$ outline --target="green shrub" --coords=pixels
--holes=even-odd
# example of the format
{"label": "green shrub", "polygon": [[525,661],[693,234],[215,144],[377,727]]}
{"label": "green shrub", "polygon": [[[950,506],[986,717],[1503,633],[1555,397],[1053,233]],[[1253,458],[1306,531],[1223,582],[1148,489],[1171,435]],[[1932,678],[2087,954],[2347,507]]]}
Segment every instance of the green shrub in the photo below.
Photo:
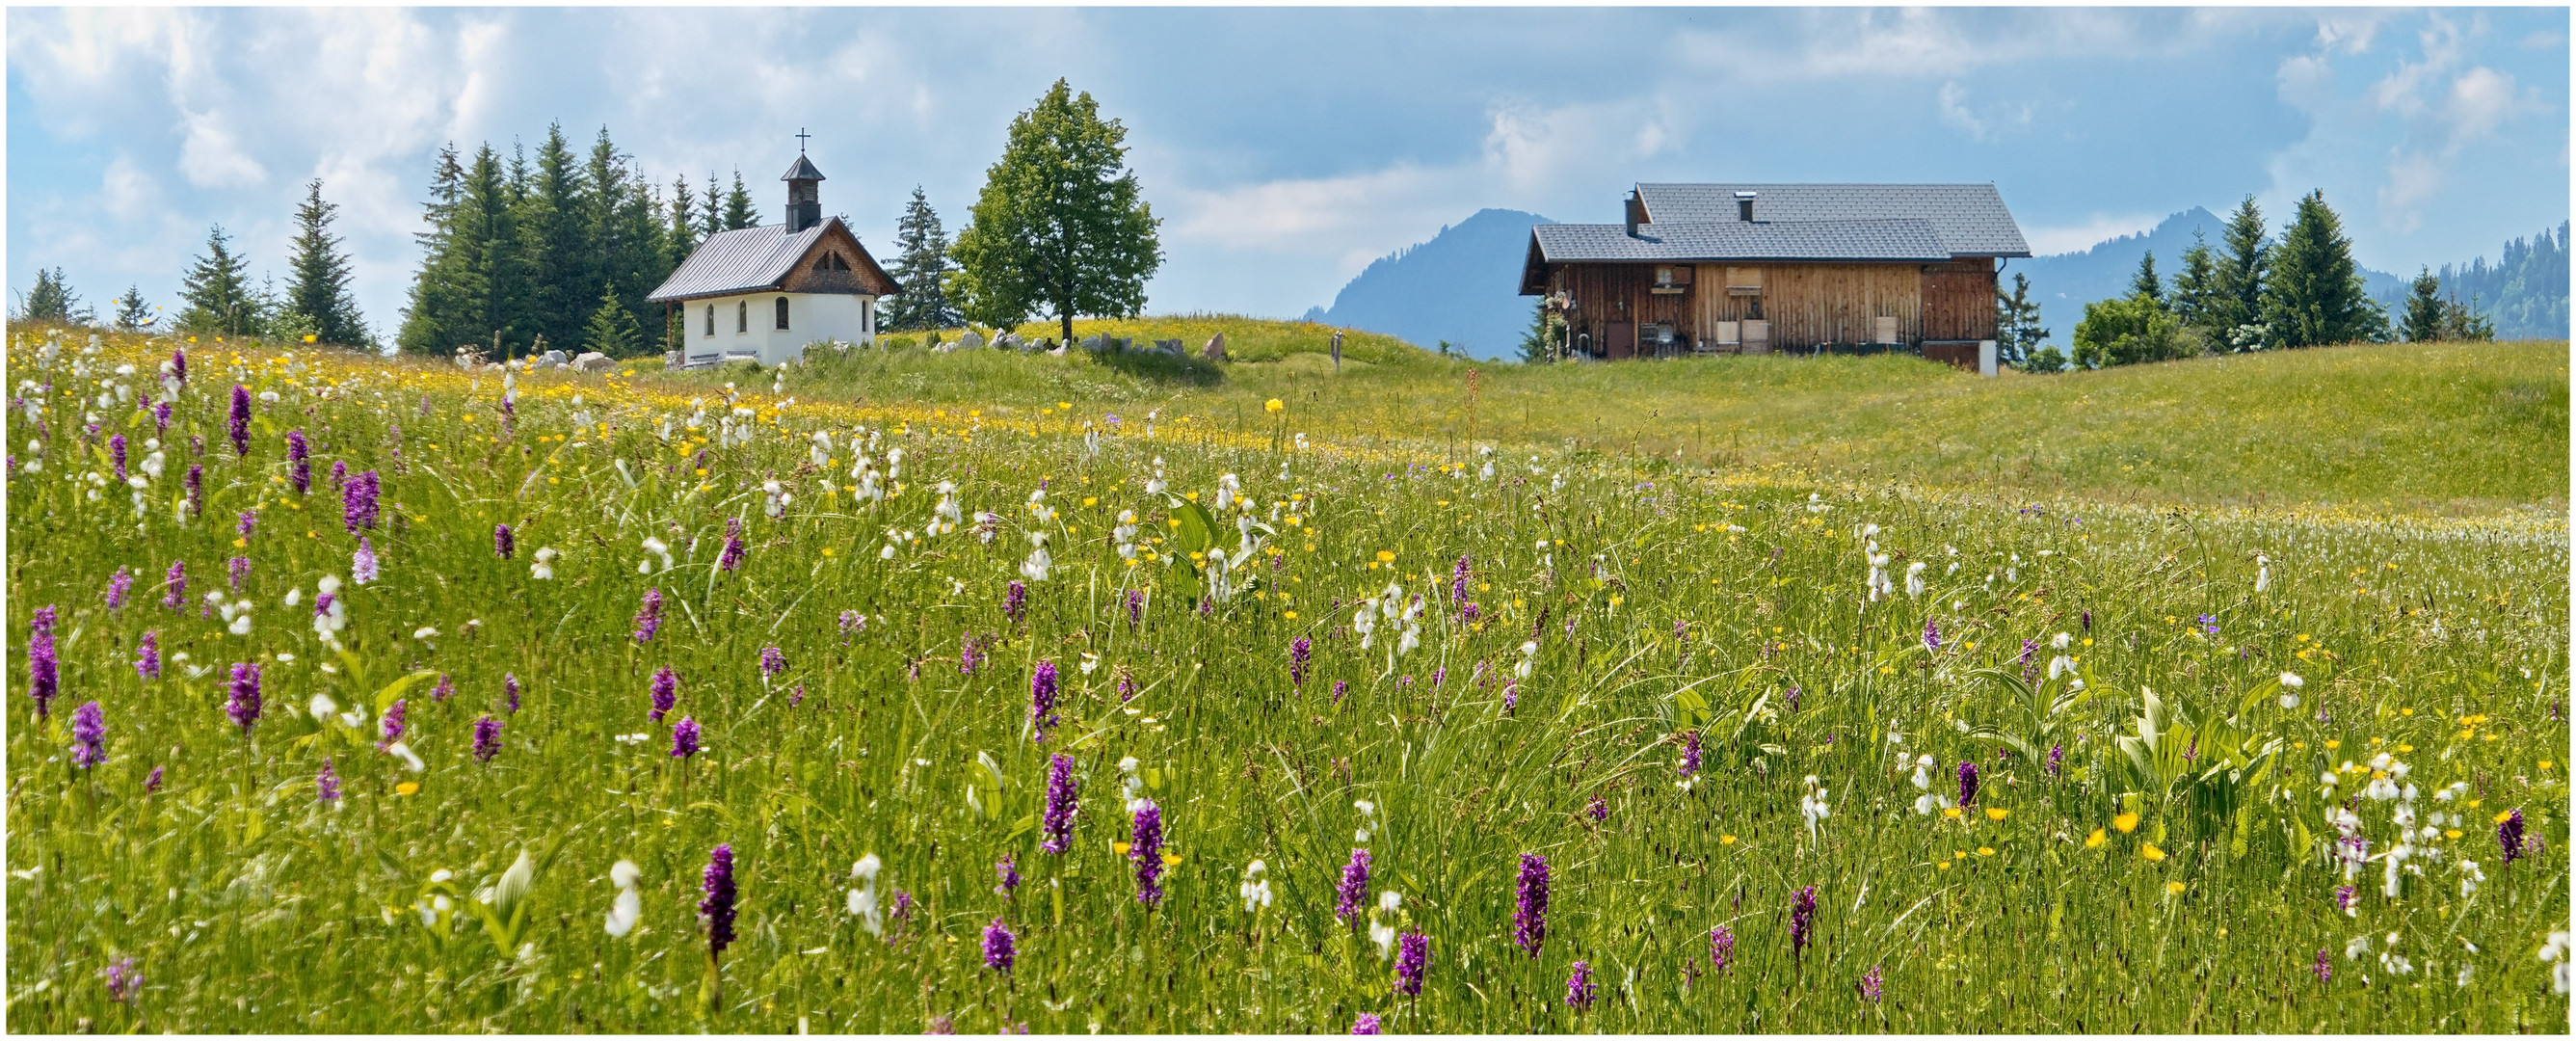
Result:
{"label": "green shrub", "polygon": [[2074,334],[2076,363],[2090,368],[2171,360],[2199,352],[2196,348],[2187,350],[2181,335],[2181,322],[2158,302],[2140,295],[2088,304]]}

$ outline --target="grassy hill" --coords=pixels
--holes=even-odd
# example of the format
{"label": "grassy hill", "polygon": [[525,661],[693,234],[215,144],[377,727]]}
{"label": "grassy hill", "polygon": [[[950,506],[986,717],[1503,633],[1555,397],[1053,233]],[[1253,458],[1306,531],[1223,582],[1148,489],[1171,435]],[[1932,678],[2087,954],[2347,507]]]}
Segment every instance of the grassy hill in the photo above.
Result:
{"label": "grassy hill", "polygon": [[812,393],[909,398],[1011,410],[1057,403],[1198,415],[1250,433],[1270,429],[1261,402],[1276,397],[1289,404],[1290,429],[1325,436],[1430,441],[1464,453],[1469,439],[1502,447],[1572,447],[1653,456],[1691,466],[1789,469],[1820,477],[2155,502],[2250,505],[2334,504],[2385,512],[2471,514],[2521,507],[2560,510],[2568,497],[2568,356],[2564,342],[2361,346],[2208,359],[2049,377],[2012,374],[1990,381],[1912,358],[1740,358],[1532,367],[1446,360],[1385,336],[1350,332],[1340,374],[1321,356],[1331,328],[1310,323],[1193,316],[1077,324],[1078,334],[1184,338],[1193,348],[1216,330],[1227,331],[1232,364],[1129,355],[1052,358],[981,352],[872,351],[824,361],[789,379]]}
{"label": "grassy hill", "polygon": [[[1277,361],[1295,353],[1329,354],[1331,336],[1336,330],[1344,333],[1343,357],[1346,361],[1357,360],[1374,364],[1417,360],[1434,356],[1395,336],[1307,321],[1280,321],[1219,314],[1189,314],[1174,316],[1152,316],[1129,319],[1084,319],[1073,323],[1077,340],[1100,334],[1134,340],[1138,348],[1150,347],[1156,339],[1181,339],[1189,356],[1195,358],[1209,339],[1220,333],[1226,335],[1228,360],[1243,362]],[[1032,321],[1017,327],[1016,332],[1026,341],[1061,337],[1060,325],[1051,321]],[[955,342],[965,330],[957,329],[940,331],[941,342]],[[888,341],[926,342],[924,336],[897,334]],[[989,338],[993,330],[978,329]]]}

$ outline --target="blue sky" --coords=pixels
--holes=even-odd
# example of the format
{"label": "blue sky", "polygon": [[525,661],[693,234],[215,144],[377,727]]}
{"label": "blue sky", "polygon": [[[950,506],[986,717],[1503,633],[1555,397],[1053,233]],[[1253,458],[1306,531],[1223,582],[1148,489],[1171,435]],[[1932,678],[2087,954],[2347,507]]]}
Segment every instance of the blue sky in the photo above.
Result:
{"label": "blue sky", "polygon": [[2569,216],[2569,14],[2566,9],[1162,8],[861,9],[631,8],[17,9],[7,12],[7,285],[17,294],[57,264],[93,305],[138,282],[147,300],[167,304],[211,223],[222,223],[260,269],[284,275],[290,214],[311,177],[338,203],[366,317],[390,333],[418,258],[419,205],[438,146],[539,140],[553,119],[584,147],[601,126],[658,181],[741,168],[768,221],[777,221],[800,126],[826,175],[823,200],[882,255],[907,192],[920,183],[953,229],[962,222],[1013,116],[1062,75],[1129,127],[1130,159],[1163,226],[1167,262],[1149,289],[1149,310],[1295,315],[1330,298],[1366,262],[1489,206],[1529,210],[1558,220],[1614,222],[1625,187],[1638,180],[1995,181],[2039,252],[2079,248],[2197,204],[2221,212],[2250,192],[2277,224],[2294,197],[2322,187],[2367,265],[2394,272],[2483,254]]}

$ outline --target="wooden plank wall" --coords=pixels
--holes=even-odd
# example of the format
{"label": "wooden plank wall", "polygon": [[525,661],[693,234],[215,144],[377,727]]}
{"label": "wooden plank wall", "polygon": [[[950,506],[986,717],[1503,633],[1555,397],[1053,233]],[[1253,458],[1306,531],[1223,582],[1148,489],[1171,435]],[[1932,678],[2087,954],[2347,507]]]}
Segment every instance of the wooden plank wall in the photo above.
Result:
{"label": "wooden plank wall", "polygon": [[[1806,348],[1821,343],[1857,343],[1872,340],[1878,317],[1896,317],[1900,335],[1910,342],[1918,336],[1920,277],[1915,264],[1774,264],[1762,266],[1763,293],[1759,298],[1731,296],[1723,291],[1727,265],[1702,265],[1697,278],[1710,290],[1700,297],[1699,320],[1707,329],[1715,322],[1761,317],[1771,320],[1774,349]],[[1754,315],[1754,300],[1759,299],[1760,315]]]}
{"label": "wooden plank wall", "polygon": [[1997,275],[1992,258],[1976,258],[1923,266],[1921,278],[1922,318],[1922,338],[1932,340],[1983,340],[1996,338],[1996,299]]}
{"label": "wooden plank wall", "polygon": [[1869,343],[1876,338],[1876,319],[1894,317],[1902,341],[1993,339],[1995,334],[1993,261],[1978,259],[1938,264],[1759,264],[1763,292],[1757,297],[1728,294],[1729,268],[1749,265],[1699,264],[1686,294],[1652,294],[1655,264],[1571,264],[1554,269],[1548,288],[1567,293],[1576,302],[1572,331],[1589,334],[1596,349],[1606,342],[1608,322],[1673,323],[1685,343],[1715,335],[1716,322],[1768,319],[1774,350],[1801,349],[1827,343]]}

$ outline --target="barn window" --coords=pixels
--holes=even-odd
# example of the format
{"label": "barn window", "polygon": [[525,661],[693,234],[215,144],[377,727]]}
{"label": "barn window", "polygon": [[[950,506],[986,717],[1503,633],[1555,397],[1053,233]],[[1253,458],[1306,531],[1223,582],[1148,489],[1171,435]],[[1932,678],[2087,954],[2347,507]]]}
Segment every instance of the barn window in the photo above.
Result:
{"label": "barn window", "polygon": [[848,263],[836,252],[827,252],[817,258],[812,267],[814,272],[845,271],[850,270]]}
{"label": "barn window", "polygon": [[716,311],[715,306],[711,304],[706,307],[705,314],[705,335],[711,337],[715,335]]}
{"label": "barn window", "polygon": [[790,312],[789,298],[782,296],[775,300],[775,328],[779,330],[788,330],[790,326],[789,322]]}
{"label": "barn window", "polygon": [[748,306],[747,301],[740,301],[737,305],[737,333],[748,333]]}

